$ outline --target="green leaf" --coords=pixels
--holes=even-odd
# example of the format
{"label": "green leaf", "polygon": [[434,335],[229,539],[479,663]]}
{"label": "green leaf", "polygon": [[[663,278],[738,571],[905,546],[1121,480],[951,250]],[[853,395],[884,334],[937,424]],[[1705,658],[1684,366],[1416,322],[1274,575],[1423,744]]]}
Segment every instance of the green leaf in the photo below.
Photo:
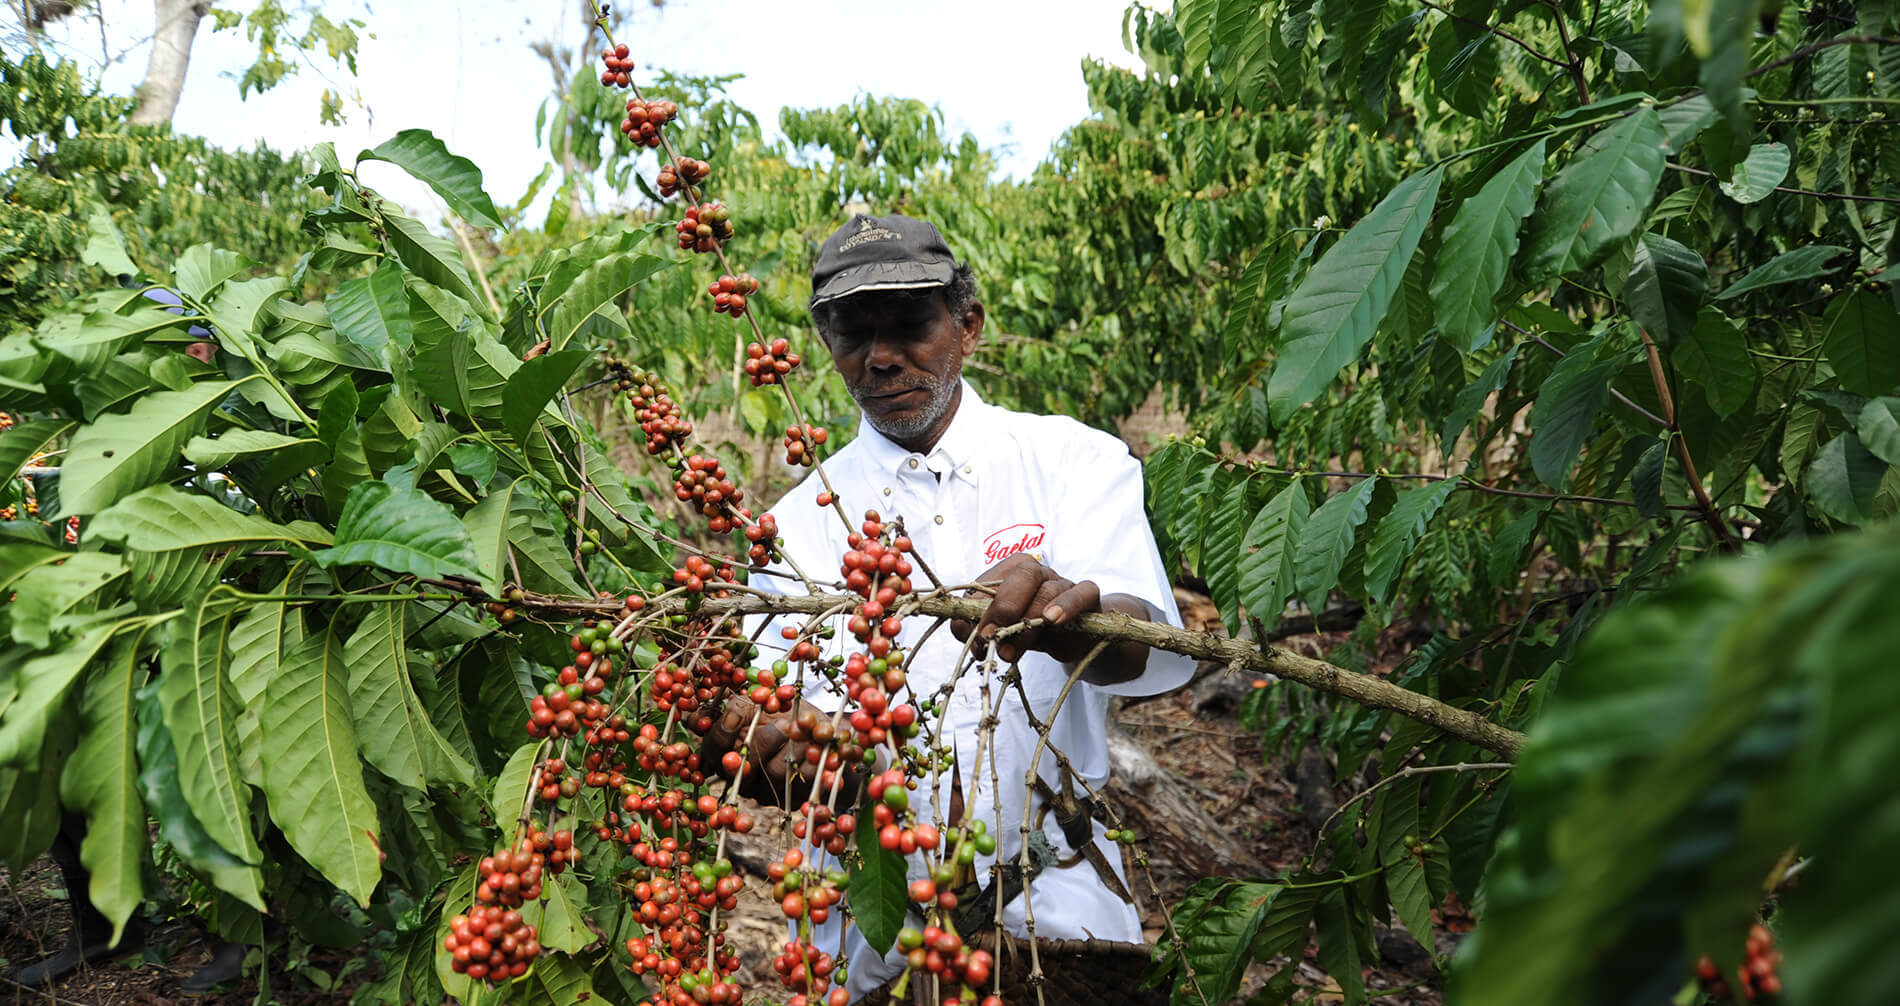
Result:
{"label": "green leaf", "polygon": [[1376,603],[1383,604],[1389,599],[1391,590],[1414,545],[1458,483],[1454,480],[1447,479],[1403,491],[1387,514],[1376,525],[1366,551],[1365,581],[1368,594]]}
{"label": "green leaf", "polygon": [[1475,381],[1459,391],[1440,431],[1441,441],[1448,453],[1471,421],[1479,415],[1491,395],[1502,388],[1514,363],[1518,346],[1514,344],[1497,359],[1491,362]]}
{"label": "green leaf", "polygon": [[1873,519],[1875,497],[1887,469],[1886,463],[1866,448],[1854,432],[1840,434],[1821,449],[1807,469],[1804,486],[1816,506],[1831,517],[1846,524],[1858,525]]}
{"label": "green leaf", "polygon": [[1530,454],[1533,470],[1542,481],[1561,492],[1567,489],[1570,471],[1583,444],[1588,440],[1603,406],[1609,401],[1612,380],[1622,368],[1623,360],[1617,356],[1601,361],[1581,347],[1560,361],[1540,388],[1529,419],[1533,432]]}
{"label": "green leaf", "polygon": [[314,439],[259,430],[231,429],[214,438],[203,436],[192,437],[182,449],[183,456],[195,466],[210,469],[222,468],[239,458],[294,449],[299,450],[320,442]]}
{"label": "green leaf", "polygon": [[414,375],[417,386],[437,404],[460,415],[473,416],[475,411],[470,388],[472,341],[467,333],[455,331],[417,354]]}
{"label": "green leaf", "polygon": [[1287,933],[1296,932],[1303,945],[1317,891],[1270,883],[1211,878],[1197,881],[1175,910],[1174,921],[1183,938],[1185,961],[1194,974],[1201,994],[1210,1002],[1228,1002],[1233,1000],[1245,969],[1252,959],[1268,960],[1288,951]]}
{"label": "green leaf", "polygon": [[1856,430],[1864,447],[1878,458],[1890,464],[1900,465],[1900,398],[1882,397],[1868,402],[1861,412]]}
{"label": "green leaf", "polygon": [[1652,232],[1644,234],[1636,246],[1633,262],[1622,293],[1632,316],[1660,345],[1668,346],[1686,337],[1697,325],[1697,310],[1706,294],[1708,281],[1706,264],[1698,253],[1667,237]]}
{"label": "green leaf", "polygon": [[857,816],[858,821],[856,841],[859,858],[849,864],[849,885],[847,900],[859,930],[869,946],[883,954],[889,952],[903,923],[908,899],[905,859],[895,852],[882,848],[878,840],[878,829],[870,804],[866,804]]}
{"label": "green leaf", "polygon": [[262,697],[260,717],[265,786],[271,816],[294,849],[326,878],[365,907],[380,877],[378,819],[363,779],[348,692],[348,673],[342,648],[331,631],[308,638],[287,654],[276,679]]}
{"label": "green leaf", "polygon": [[1273,420],[1283,422],[1327,387],[1341,368],[1355,358],[1372,336],[1386,312],[1429,220],[1443,174],[1438,170],[1415,173],[1402,182],[1329,250],[1308,274],[1289,299],[1284,312],[1281,347],[1267,389]]}
{"label": "green leaf", "polygon": [[503,426],[510,436],[519,443],[525,441],[543,410],[590,355],[587,349],[570,349],[544,355],[525,363],[507,379],[503,408]]}
{"label": "green leaf", "polygon": [[1638,229],[1664,170],[1666,137],[1655,108],[1645,107],[1590,137],[1551,182],[1532,221],[1526,249],[1526,271],[1534,281],[1594,266]]}
{"label": "green leaf", "polygon": [[1822,266],[1825,262],[1847,252],[1847,248],[1830,245],[1806,245],[1780,254],[1725,288],[1717,295],[1716,300],[1727,300],[1745,293],[1778,285],[1812,279],[1826,275],[1835,270]]}
{"label": "green leaf", "polygon": [[534,778],[540,746],[539,742],[528,742],[515,749],[498,775],[490,800],[490,809],[497,821],[513,820],[519,817],[530,781]]}
{"label": "green leaf", "polygon": [[12,586],[16,595],[9,606],[12,639],[16,642],[36,647],[46,647],[70,613],[84,614],[98,609],[101,597],[125,572],[122,557],[99,552],[84,552],[72,555],[59,564],[37,565],[15,579]]}
{"label": "green leaf", "polygon": [[394,163],[433,189],[452,211],[476,226],[495,229],[504,227],[492,201],[482,188],[482,172],[471,160],[451,153],[444,143],[426,129],[414,128],[401,131],[393,138],[358,156],[358,162],[371,159]]}
{"label": "green leaf", "polygon": [[1300,480],[1296,478],[1270,500],[1252,520],[1242,547],[1239,590],[1240,604],[1269,628],[1278,622],[1288,600],[1295,593],[1297,549],[1311,510],[1310,500]]}
{"label": "green leaf", "polygon": [[[1787,787],[1788,802],[1773,809],[1784,815],[1791,810],[1801,826],[1800,850],[1815,857],[1779,919],[1788,955],[1783,974],[1789,1002],[1826,1003],[1830,1006],[1877,1006],[1900,984],[1900,962],[1884,950],[1895,930],[1896,893],[1891,884],[1868,881],[1881,873],[1883,857],[1900,845],[1900,834],[1890,810],[1891,776],[1885,769],[1899,754],[1891,713],[1899,699],[1891,664],[1894,642],[1891,617],[1893,599],[1900,590],[1893,536],[1870,539],[1860,536],[1840,542],[1824,570],[1846,567],[1859,574],[1841,578],[1843,590],[1812,607],[1821,629],[1801,664],[1814,681],[1815,706],[1805,725],[1796,774]],[[1848,550],[1865,550],[1871,544],[1879,551],[1862,564],[1842,556]]]}
{"label": "green leaf", "polygon": [[1199,564],[1203,576],[1208,583],[1210,595],[1232,634],[1238,634],[1240,622],[1239,605],[1239,586],[1242,540],[1251,513],[1248,507],[1250,479],[1238,478],[1212,505],[1213,509],[1206,517]]}
{"label": "green leaf", "polygon": [[174,270],[174,278],[179,291],[189,298],[200,301],[207,299],[217,287],[227,280],[245,273],[250,264],[243,256],[231,251],[215,248],[208,242],[189,247],[179,255]]}
{"label": "green leaf", "polygon": [[562,292],[559,304],[555,307],[547,330],[552,350],[564,350],[586,320],[598,311],[611,310],[617,298],[627,290],[669,266],[670,260],[651,255],[630,253],[606,258],[587,268]]}
{"label": "green leaf", "polygon": [[1822,347],[1843,388],[1851,392],[1871,398],[1893,393],[1900,384],[1900,315],[1889,300],[1869,290],[1860,290],[1851,295],[1838,298],[1830,305],[1824,317]]}
{"label": "green leaf", "polygon": [[335,546],[314,553],[315,562],[326,568],[341,565],[372,565],[393,572],[432,578],[456,575],[479,583],[482,575],[470,535],[448,507],[417,489],[397,489],[382,481],[365,481],[351,489],[336,527]]}
{"label": "green leaf", "polygon": [[335,332],[353,344],[378,354],[384,345],[392,345],[405,352],[411,349],[414,339],[410,319],[408,297],[402,281],[402,271],[394,262],[384,261],[370,275],[345,281],[325,301],[325,307]]}
{"label": "green leaf", "polygon": [[1379,795],[1373,816],[1377,823],[1378,862],[1385,868],[1385,878],[1391,903],[1407,930],[1426,947],[1434,944],[1430,914],[1434,906],[1422,863],[1404,840],[1408,835],[1416,841],[1425,841],[1420,822],[1421,778],[1413,776],[1388,785]]}
{"label": "green leaf", "polygon": [[[538,938],[546,947],[569,954],[577,954],[598,939],[586,923],[583,908],[586,904],[585,892],[576,890],[577,883],[572,873],[544,875],[542,898],[523,905],[522,914],[525,922],[536,927]],[[557,1000],[562,1006],[575,1000]]]}
{"label": "green leaf", "polygon": [[264,856],[254,836],[250,812],[251,793],[240,772],[235,724],[239,711],[226,674],[230,658],[228,640],[236,601],[207,599],[188,611],[189,620],[178,623],[163,656],[163,671],[159,679],[159,696],[164,705],[164,718],[177,748],[181,786],[195,817],[220,847],[245,864],[262,864]]}
{"label": "green leaf", "polygon": [[88,515],[101,511],[118,499],[177,472],[182,446],[204,429],[209,413],[234,390],[245,384],[248,379],[230,382],[203,382],[186,391],[159,391],[146,394],[125,414],[108,414],[75,433],[61,469],[62,506],[67,514]]}
{"label": "green leaf", "polygon": [[1713,308],[1707,308],[1698,315],[1693,331],[1674,348],[1670,358],[1684,379],[1701,387],[1712,409],[1724,420],[1751,400],[1757,379],[1757,372],[1741,326]]}
{"label": "green leaf", "polygon": [[89,900],[113,925],[112,942],[118,943],[126,923],[143,901],[143,866],[150,841],[145,806],[138,793],[136,692],[146,675],[140,633],[122,638],[99,670],[88,680],[82,706],[83,732],[60,777],[60,800],[68,809],[85,814],[86,830],[79,856],[90,875]]}
{"label": "green leaf", "polygon": [[1426,68],[1431,75],[1438,97],[1457,110],[1469,116],[1482,117],[1495,100],[1496,92],[1492,82],[1497,78],[1498,62],[1496,51],[1489,45],[1495,32],[1451,18],[1440,19],[1429,40],[1425,53]]}
{"label": "green leaf", "polygon": [[263,908],[262,873],[258,867],[246,865],[231,856],[207,834],[189,806],[179,782],[178,756],[171,733],[165,726],[157,681],[152,681],[137,692],[139,774],[137,783],[147,808],[157,823],[157,837],[173,849],[188,865],[206,875],[217,890],[230,893],[254,909]]}
{"label": "green leaf", "polygon": [[1519,246],[1518,231],[1535,204],[1546,155],[1546,143],[1542,138],[1506,165],[1461,205],[1449,226],[1435,261],[1431,295],[1441,334],[1467,354],[1486,344],[1497,319],[1493,304]]}
{"label": "green leaf", "polygon": [[519,488],[512,495],[507,521],[507,539],[517,558],[527,589],[572,594],[582,590],[575,579],[575,562],[560,533],[551,523],[535,493]]}
{"label": "green leaf", "polygon": [[1792,161],[1791,152],[1787,145],[1777,142],[1753,144],[1745,160],[1735,166],[1730,180],[1720,183],[1721,191],[1737,202],[1747,204],[1758,202],[1772,193],[1786,177]]}
{"label": "green leaf", "polygon": [[289,526],[275,524],[255,514],[242,514],[206,496],[167,485],[157,485],[126,497],[99,514],[87,527],[88,536],[124,543],[130,549],[160,551],[234,542],[292,541],[329,545],[331,536],[315,523],[302,522]]}
{"label": "green leaf", "polygon": [[73,683],[117,631],[118,625],[93,625],[80,632],[62,649],[38,656],[17,666],[10,679],[0,679],[0,767],[15,766],[30,770],[37,768],[48,728],[58,717],[60,706]]}
{"label": "green leaf", "polygon": [[103,209],[96,208],[88,215],[88,239],[80,254],[81,262],[96,266],[112,274],[122,276],[135,276],[140,271],[127,254],[121,237],[108,212]]}
{"label": "green leaf", "polygon": [[429,781],[473,786],[475,769],[440,735],[411,682],[406,641],[405,604],[369,604],[369,612],[343,647],[349,673],[348,691],[365,758],[385,775],[410,788],[424,789]]}
{"label": "green leaf", "polygon": [[1672,155],[1680,154],[1689,144],[1717,119],[1717,114],[1712,104],[1705,95],[1697,95],[1661,109],[1660,116],[1667,139],[1667,152]]}
{"label": "green leaf", "polygon": [[47,449],[48,445],[76,425],[71,420],[45,419],[18,423],[5,431],[0,431],[0,484],[10,483],[28,463]]}
{"label": "green leaf", "polygon": [[1294,560],[1296,591],[1310,610],[1317,613],[1324,609],[1354,543],[1357,530],[1367,519],[1368,505],[1377,486],[1377,479],[1368,478],[1329,499],[1311,514],[1301,537]]}
{"label": "green leaf", "polygon": [[[262,602],[254,605],[233,628],[229,640],[231,661],[225,670],[240,711],[235,727],[239,748],[239,761],[244,779],[253,786],[262,787],[264,779],[259,714],[262,696],[276,679],[285,656],[305,638],[304,624],[298,609],[284,602]],[[299,582],[299,575],[293,572],[278,585],[277,593],[290,593]]]}
{"label": "green leaf", "polygon": [[1344,1006],[1358,1006],[1367,1000],[1356,923],[1351,889],[1344,885],[1327,890],[1314,909],[1316,953],[1319,964],[1340,987]]}
{"label": "green leaf", "polygon": [[386,227],[385,232],[390,247],[407,270],[431,284],[457,296],[470,305],[481,302],[458,249],[453,242],[430,233],[420,222],[400,214],[384,211],[382,215]]}

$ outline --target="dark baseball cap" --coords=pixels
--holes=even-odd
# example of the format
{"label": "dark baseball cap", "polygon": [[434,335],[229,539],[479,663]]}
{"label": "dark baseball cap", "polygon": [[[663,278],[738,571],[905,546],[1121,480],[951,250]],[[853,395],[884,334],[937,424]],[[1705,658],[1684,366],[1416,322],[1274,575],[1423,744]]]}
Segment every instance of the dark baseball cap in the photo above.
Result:
{"label": "dark baseball cap", "polygon": [[884,290],[926,289],[947,285],[954,277],[957,261],[939,231],[932,224],[900,215],[877,217],[859,214],[824,242],[812,271],[813,307],[857,293]]}

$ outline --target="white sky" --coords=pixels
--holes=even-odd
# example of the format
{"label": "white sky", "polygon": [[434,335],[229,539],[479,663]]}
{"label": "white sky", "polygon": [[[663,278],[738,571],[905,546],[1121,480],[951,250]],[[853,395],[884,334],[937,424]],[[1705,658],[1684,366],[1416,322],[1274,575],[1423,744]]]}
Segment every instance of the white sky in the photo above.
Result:
{"label": "white sky", "polygon": [[[1121,47],[1121,23],[1127,0],[965,0],[953,4],[867,0],[669,0],[659,9],[648,0],[620,0],[632,23],[621,34],[638,65],[700,75],[745,74],[729,91],[775,137],[779,107],[831,107],[863,94],[920,99],[941,109],[951,135],[969,131],[985,146],[999,150],[1005,174],[1025,177],[1063,129],[1089,114],[1079,64],[1086,55],[1133,67],[1139,61]],[[284,150],[332,140],[344,160],[407,127],[426,127],[484,170],[485,186],[497,203],[514,202],[548,159],[533,135],[536,110],[553,87],[549,69],[527,43],[554,38],[569,46],[580,36],[578,2],[558,0],[535,4],[496,0],[357,2],[322,4],[330,18],[363,18],[358,78],[305,66],[277,89],[239,101],[235,79],[256,52],[241,30],[214,32],[209,18],[201,25],[174,126],[228,147],[263,141]],[[129,94],[144,74],[154,13],[150,2],[100,0],[107,18],[105,50],[126,55],[108,65],[106,89]],[[91,68],[102,63],[98,21],[82,15],[54,27],[48,41]],[[391,165],[365,165],[365,181],[432,217],[440,204]],[[318,96],[327,85],[350,97],[347,125],[325,128],[317,123]],[[18,147],[0,133],[0,158],[13,163]]]}

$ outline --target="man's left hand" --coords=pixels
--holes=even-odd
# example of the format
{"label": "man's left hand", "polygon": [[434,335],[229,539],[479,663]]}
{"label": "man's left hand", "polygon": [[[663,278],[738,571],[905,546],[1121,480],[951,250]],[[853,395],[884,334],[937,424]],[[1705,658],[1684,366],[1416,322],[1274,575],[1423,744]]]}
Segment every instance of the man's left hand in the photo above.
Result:
{"label": "man's left hand", "polygon": [[1029,650],[1044,652],[1061,661],[1072,662],[1082,659],[1094,645],[1090,639],[1061,629],[1078,615],[1102,610],[1100,587],[1092,581],[1072,582],[1028,555],[1017,554],[991,567],[978,577],[980,583],[995,585],[993,598],[981,619],[974,624],[966,620],[953,620],[951,627],[956,639],[966,640],[974,630],[980,640],[991,638],[998,629],[1031,618],[1043,618],[1046,625],[1012,634],[996,643],[997,657],[1013,663]]}

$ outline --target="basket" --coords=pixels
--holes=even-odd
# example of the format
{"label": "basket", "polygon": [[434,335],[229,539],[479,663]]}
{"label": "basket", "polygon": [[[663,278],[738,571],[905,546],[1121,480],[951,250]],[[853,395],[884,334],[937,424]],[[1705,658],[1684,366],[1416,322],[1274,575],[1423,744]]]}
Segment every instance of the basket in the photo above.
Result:
{"label": "basket", "polygon": [[[1142,980],[1152,960],[1149,946],[1101,940],[1064,940],[1038,939],[1037,954],[1043,974],[1041,1001],[1049,1006],[1165,1006],[1169,998],[1166,985],[1143,989]],[[1027,981],[1032,968],[1028,941],[1005,933],[998,948],[995,929],[988,929],[974,938],[971,943],[991,951],[996,957],[995,970],[1002,976],[1001,993],[1009,1006],[1037,1006],[1037,991]],[[928,983],[914,980],[904,1000],[894,1000],[892,994],[897,978],[861,1000],[867,1006],[902,1006],[909,1003],[926,1003],[923,992]]]}

